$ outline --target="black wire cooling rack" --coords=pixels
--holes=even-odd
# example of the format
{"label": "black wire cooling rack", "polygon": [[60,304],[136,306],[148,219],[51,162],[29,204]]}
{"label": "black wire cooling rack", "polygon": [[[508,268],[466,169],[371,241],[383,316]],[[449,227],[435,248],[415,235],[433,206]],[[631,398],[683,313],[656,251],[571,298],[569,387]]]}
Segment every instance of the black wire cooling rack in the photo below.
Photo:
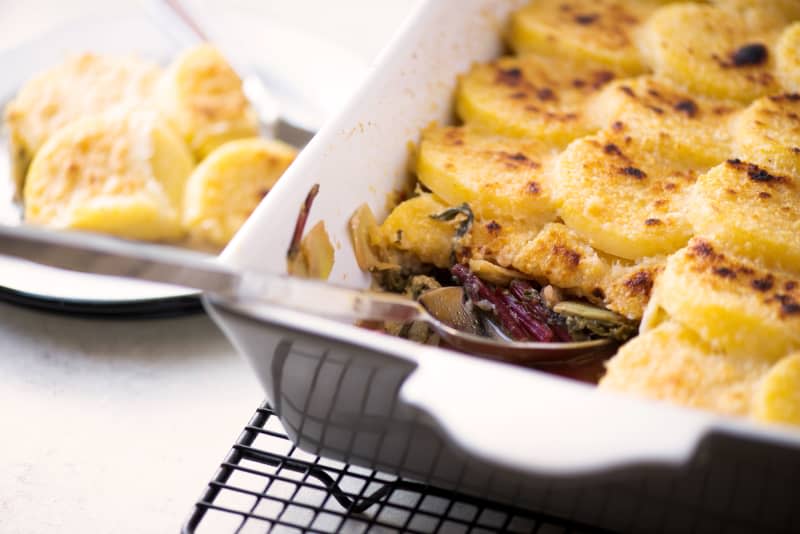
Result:
{"label": "black wire cooling rack", "polygon": [[342,532],[475,533],[505,532],[568,533],[592,533],[605,531],[544,514],[488,501],[308,454],[295,447],[289,439],[271,408],[266,403],[259,407],[218,469],[183,528],[183,533],[211,533],[302,532],[319,533]]}

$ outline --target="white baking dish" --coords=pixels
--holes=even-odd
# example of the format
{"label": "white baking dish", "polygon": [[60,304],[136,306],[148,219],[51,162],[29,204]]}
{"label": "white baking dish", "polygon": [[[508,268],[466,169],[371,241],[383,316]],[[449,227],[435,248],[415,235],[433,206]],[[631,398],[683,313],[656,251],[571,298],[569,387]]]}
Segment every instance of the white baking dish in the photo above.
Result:
{"label": "white baking dish", "polygon": [[[534,507],[601,526],[623,530],[701,530],[742,526],[743,531],[788,530],[800,527],[800,513],[790,500],[800,479],[800,433],[612,394],[543,373],[420,345],[337,322],[269,307],[250,308],[259,321],[209,302],[209,310],[254,369],[289,433],[303,447],[316,453]],[[324,220],[336,246],[336,261],[331,282],[364,287],[369,279],[357,269],[345,225],[354,208],[366,200],[377,214],[384,214],[385,197],[406,178],[407,146],[431,120],[451,121],[451,102],[456,76],[473,62],[494,58],[503,51],[499,32],[510,10],[524,3],[516,0],[431,0],[422,4],[382,55],[349,105],[318,134],[224,252],[223,261],[240,267],[285,272],[284,256],[299,206],[313,182],[322,185],[309,222]]]}

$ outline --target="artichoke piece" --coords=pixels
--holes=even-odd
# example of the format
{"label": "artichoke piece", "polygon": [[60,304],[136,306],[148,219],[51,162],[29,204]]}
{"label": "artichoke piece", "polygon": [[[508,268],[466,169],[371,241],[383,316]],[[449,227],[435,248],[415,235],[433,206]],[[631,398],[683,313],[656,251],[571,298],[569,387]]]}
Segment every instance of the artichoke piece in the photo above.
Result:
{"label": "artichoke piece", "polygon": [[500,286],[507,286],[512,280],[519,279],[524,279],[525,275],[517,271],[503,267],[488,261],[480,259],[469,259],[469,269],[480,278],[493,284]]}
{"label": "artichoke piece", "polygon": [[306,276],[310,278],[321,279],[327,279],[332,271],[334,260],[334,250],[327,232],[323,221],[319,221],[308,233],[301,242],[301,254],[304,259],[307,271]]}
{"label": "artichoke piece", "polygon": [[629,320],[622,316],[609,310],[583,303],[572,301],[563,301],[556,304],[553,308],[555,312],[565,317],[567,329],[575,340],[585,339],[592,335],[616,340],[621,342],[629,339],[636,335],[638,327],[637,323]]}
{"label": "artichoke piece", "polygon": [[354,212],[349,221],[349,227],[352,244],[357,264],[361,270],[367,271],[397,269],[400,266],[382,261],[372,246],[372,235],[378,231],[378,226],[375,217],[368,205],[363,204]]}

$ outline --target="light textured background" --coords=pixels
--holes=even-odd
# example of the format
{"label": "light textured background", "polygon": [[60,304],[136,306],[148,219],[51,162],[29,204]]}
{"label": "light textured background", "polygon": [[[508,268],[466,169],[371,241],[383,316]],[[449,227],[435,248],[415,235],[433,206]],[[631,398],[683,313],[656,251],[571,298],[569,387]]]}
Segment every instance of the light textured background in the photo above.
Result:
{"label": "light textured background", "polygon": [[[204,316],[152,321],[100,321],[53,316],[0,304],[0,532],[7,534],[46,532],[107,532],[122,533],[176,532],[236,436],[263,396],[252,375],[211,321]],[[213,15],[213,9],[237,10],[278,21],[309,32],[349,50],[369,64],[418,0],[371,1],[367,0],[230,0],[225,2],[193,0],[189,4],[200,14]],[[102,5],[102,0],[0,0],[0,52]]]}

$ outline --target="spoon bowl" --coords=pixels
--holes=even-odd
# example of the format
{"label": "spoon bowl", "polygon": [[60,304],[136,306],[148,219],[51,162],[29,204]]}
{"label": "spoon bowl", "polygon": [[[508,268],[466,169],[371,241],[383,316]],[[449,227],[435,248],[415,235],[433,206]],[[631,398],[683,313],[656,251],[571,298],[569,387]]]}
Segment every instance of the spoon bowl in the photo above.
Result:
{"label": "spoon bowl", "polygon": [[440,336],[447,344],[463,352],[482,355],[525,365],[561,362],[588,355],[613,346],[612,342],[606,338],[586,341],[570,342],[525,342],[501,339],[497,336],[488,336],[478,335],[481,329],[473,315],[465,306],[463,287],[449,286],[425,292],[418,300],[424,310],[423,318]]}

